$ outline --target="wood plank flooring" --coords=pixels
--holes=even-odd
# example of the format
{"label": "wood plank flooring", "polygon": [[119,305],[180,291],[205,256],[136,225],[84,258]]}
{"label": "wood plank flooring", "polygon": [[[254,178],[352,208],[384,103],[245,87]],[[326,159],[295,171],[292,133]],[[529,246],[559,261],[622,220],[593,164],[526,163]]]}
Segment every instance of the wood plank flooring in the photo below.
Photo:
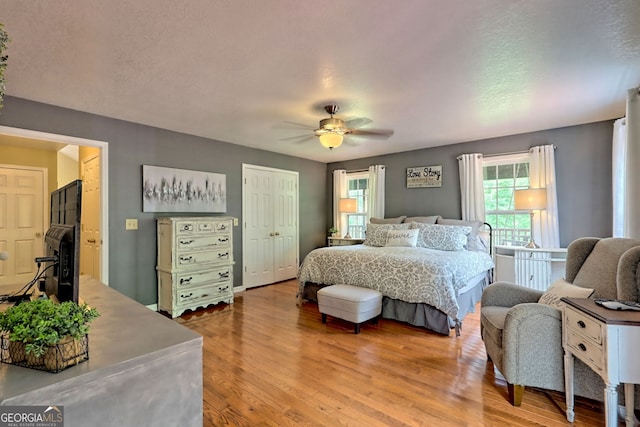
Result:
{"label": "wood plank flooring", "polygon": [[[514,408],[507,402],[506,382],[487,360],[479,329],[479,317],[476,312],[465,319],[461,337],[446,337],[398,322],[382,319],[377,325],[366,324],[359,335],[354,335],[352,324],[330,317],[324,325],[316,304],[309,302],[298,308],[295,299],[298,282],[293,280],[237,293],[234,304],[217,306],[184,315],[175,320],[203,335],[204,426],[571,426],[564,416],[564,394],[527,388],[520,408]],[[576,399],[576,426],[604,426],[604,406],[598,402]]]}

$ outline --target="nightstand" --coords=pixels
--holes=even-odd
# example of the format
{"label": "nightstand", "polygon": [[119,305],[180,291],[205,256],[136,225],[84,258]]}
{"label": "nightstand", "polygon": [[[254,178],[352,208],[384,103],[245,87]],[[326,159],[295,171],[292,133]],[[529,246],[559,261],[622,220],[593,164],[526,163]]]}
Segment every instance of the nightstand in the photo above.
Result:
{"label": "nightstand", "polygon": [[356,238],[348,238],[332,237],[328,237],[328,246],[346,246],[358,244],[362,244],[364,241],[364,239]]}
{"label": "nightstand", "polygon": [[603,379],[606,385],[604,390],[606,421],[608,427],[617,426],[617,407],[618,403],[617,386],[624,382],[624,388],[627,418],[626,427],[634,426],[634,384],[640,383],[640,365],[637,360],[637,350],[640,346],[640,312],[610,310],[599,306],[591,299],[563,298],[564,306],[562,321],[565,371],[566,415],[569,422],[574,421],[574,356],[587,365]]}

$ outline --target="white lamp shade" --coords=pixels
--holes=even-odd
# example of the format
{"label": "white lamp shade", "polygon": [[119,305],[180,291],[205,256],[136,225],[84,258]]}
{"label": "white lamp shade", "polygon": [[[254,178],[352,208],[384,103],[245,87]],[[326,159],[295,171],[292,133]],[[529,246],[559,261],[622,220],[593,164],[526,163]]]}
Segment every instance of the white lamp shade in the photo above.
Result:
{"label": "white lamp shade", "polygon": [[514,192],[514,206],[516,210],[539,210],[546,209],[547,202],[546,195],[546,188],[528,188],[530,189],[516,190]]}
{"label": "white lamp shade", "polygon": [[343,136],[337,133],[332,132],[328,132],[319,136],[320,143],[325,147],[331,149],[339,147],[343,141]]}
{"label": "white lamp shade", "polygon": [[357,211],[357,199],[343,198],[342,197],[339,201],[339,211],[343,213],[356,213]]}

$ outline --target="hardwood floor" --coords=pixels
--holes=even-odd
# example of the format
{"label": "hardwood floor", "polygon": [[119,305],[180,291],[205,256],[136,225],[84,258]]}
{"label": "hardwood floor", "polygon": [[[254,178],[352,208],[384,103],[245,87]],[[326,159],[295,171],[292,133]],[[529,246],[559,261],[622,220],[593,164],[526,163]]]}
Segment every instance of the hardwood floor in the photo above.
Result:
{"label": "hardwood floor", "polygon": [[[506,383],[487,360],[479,332],[479,317],[476,312],[465,319],[461,337],[446,337],[398,322],[382,319],[377,325],[366,324],[359,335],[354,335],[352,324],[330,317],[324,325],[316,304],[308,302],[300,308],[296,306],[297,281],[292,280],[236,294],[235,304],[218,306],[184,315],[175,320],[204,336],[203,360],[204,386],[204,426],[213,426],[560,426],[570,425],[564,416],[564,394],[527,388],[520,408],[514,408],[508,403]],[[601,403],[576,399],[576,426],[604,426],[604,411]]]}

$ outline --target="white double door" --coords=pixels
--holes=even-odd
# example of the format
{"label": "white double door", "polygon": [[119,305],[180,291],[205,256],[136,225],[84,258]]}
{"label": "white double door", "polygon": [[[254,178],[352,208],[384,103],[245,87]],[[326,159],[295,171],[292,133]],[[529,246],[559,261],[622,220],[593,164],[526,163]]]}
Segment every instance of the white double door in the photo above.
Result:
{"label": "white double door", "polygon": [[243,287],[248,288],[269,284],[296,277],[299,257],[298,231],[298,173],[296,172],[243,164],[243,216],[242,220],[243,236]]}

